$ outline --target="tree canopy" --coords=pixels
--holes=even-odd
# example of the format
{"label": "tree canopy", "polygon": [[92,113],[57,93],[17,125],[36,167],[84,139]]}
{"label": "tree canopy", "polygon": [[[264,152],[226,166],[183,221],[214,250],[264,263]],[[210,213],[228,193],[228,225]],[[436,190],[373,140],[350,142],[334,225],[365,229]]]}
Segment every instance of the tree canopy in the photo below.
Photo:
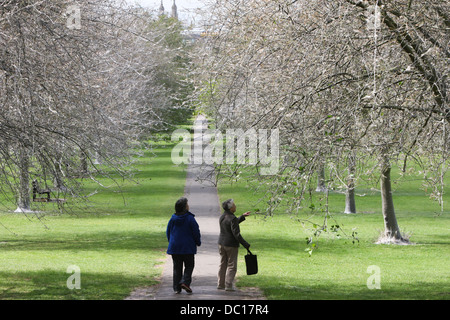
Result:
{"label": "tree canopy", "polygon": [[449,22],[448,18],[449,4],[444,1],[356,1],[350,0],[328,1],[323,0],[303,1],[228,1],[216,0],[209,11],[214,18],[207,39],[200,55],[204,67],[198,95],[205,101],[206,109],[222,128],[279,128],[283,163],[278,175],[270,180],[271,187],[267,198],[269,214],[283,201],[289,203],[291,213],[302,207],[312,179],[325,167],[328,175],[326,188],[353,191],[362,177],[380,184],[386,241],[403,241],[395,216],[390,177],[391,167],[398,164],[403,175],[412,171],[411,161],[420,167],[425,182],[431,186],[431,196],[442,202],[443,177],[448,167],[449,144],[448,65]]}

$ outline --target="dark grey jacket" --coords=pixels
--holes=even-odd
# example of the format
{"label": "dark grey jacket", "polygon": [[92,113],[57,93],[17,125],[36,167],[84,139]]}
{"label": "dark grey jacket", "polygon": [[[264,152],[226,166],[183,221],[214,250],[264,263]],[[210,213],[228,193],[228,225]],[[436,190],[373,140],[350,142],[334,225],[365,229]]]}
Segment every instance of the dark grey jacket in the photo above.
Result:
{"label": "dark grey jacket", "polygon": [[250,247],[249,243],[246,242],[241,235],[240,230],[239,224],[245,220],[245,216],[241,216],[238,218],[232,213],[229,211],[225,211],[220,217],[219,221],[220,227],[220,232],[218,244],[221,245],[231,247],[239,247],[239,244],[242,244],[246,249]]}

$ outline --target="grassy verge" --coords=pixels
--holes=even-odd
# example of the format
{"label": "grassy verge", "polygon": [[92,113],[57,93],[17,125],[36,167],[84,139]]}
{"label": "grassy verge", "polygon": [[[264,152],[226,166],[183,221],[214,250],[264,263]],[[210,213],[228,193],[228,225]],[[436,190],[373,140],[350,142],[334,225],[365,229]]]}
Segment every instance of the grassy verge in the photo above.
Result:
{"label": "grassy verge", "polygon": [[[137,160],[135,182],[121,181],[121,193],[117,188],[103,189],[91,182],[86,182],[87,193],[98,191],[92,198],[88,210],[71,215],[42,214],[39,220],[33,213],[27,216],[4,211],[0,215],[0,295],[1,299],[124,299],[135,287],[155,285],[162,270],[156,267],[165,256],[164,250],[167,245],[164,232],[168,220],[173,212],[173,204],[184,193],[185,171],[183,166],[174,166],[171,161],[171,143],[160,142],[153,150]],[[80,268],[81,290],[68,290],[66,283],[71,273],[67,273],[67,268],[73,264]],[[107,186],[108,181],[103,180]]]}
{"label": "grassy verge", "polygon": [[[450,299],[450,271],[448,267],[450,260],[450,220],[448,207],[445,212],[440,212],[439,205],[433,202],[420,190],[420,181],[411,180],[396,186],[394,197],[398,222],[402,231],[409,234],[414,245],[407,246],[379,245],[373,244],[383,229],[383,219],[381,213],[381,202],[379,193],[358,191],[367,195],[356,199],[358,213],[353,215],[343,214],[345,195],[330,192],[329,207],[334,219],[329,221],[329,225],[339,224],[342,229],[335,233],[323,234],[316,242],[317,246],[310,257],[306,251],[307,245],[305,239],[312,235],[308,225],[303,226],[297,220],[288,214],[280,213],[265,219],[258,215],[250,216],[241,226],[242,235],[251,245],[252,252],[258,255],[259,275],[245,276],[244,250],[241,249],[238,286],[256,286],[261,288],[269,299]],[[238,208],[238,213],[253,211],[261,205],[255,205],[259,197],[247,188],[245,182],[229,183],[223,180],[219,186],[220,199],[234,198]],[[369,289],[367,283],[374,272],[367,269],[372,265],[379,266],[380,289]],[[352,238],[345,237],[342,231],[350,234],[357,230],[359,242],[352,244]],[[311,216],[307,209],[295,218],[305,218]],[[320,194],[314,193],[313,202],[320,202]],[[317,223],[322,223],[323,218],[315,217]],[[445,200],[448,206],[449,198],[448,190]]]}

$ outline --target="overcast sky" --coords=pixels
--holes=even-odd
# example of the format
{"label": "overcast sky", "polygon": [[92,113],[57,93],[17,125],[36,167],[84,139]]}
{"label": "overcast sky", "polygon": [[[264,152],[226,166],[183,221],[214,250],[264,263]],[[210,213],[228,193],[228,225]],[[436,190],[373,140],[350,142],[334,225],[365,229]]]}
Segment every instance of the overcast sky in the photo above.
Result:
{"label": "overcast sky", "polygon": [[[176,4],[178,9],[179,18],[184,22],[190,24],[193,19],[197,23],[199,19],[195,14],[195,10],[204,6],[203,0],[176,0]],[[127,0],[131,5],[136,3],[142,6],[142,7],[146,7],[151,9],[158,10],[161,4],[161,0]],[[172,3],[173,5],[173,0],[163,0],[164,5],[166,13],[171,13]]]}

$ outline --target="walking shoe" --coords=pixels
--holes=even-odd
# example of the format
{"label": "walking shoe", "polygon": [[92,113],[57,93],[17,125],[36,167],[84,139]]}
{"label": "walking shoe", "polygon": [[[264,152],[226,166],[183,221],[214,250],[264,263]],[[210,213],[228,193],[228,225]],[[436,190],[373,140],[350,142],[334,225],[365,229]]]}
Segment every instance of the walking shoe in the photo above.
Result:
{"label": "walking shoe", "polygon": [[236,288],[234,287],[229,287],[225,288],[225,291],[236,291]]}
{"label": "walking shoe", "polygon": [[183,283],[182,285],[181,283],[181,288],[185,290],[187,293],[192,293],[192,289],[187,285]]}
{"label": "walking shoe", "polygon": [[217,289],[220,290],[225,290],[225,287],[223,286],[217,286]]}

